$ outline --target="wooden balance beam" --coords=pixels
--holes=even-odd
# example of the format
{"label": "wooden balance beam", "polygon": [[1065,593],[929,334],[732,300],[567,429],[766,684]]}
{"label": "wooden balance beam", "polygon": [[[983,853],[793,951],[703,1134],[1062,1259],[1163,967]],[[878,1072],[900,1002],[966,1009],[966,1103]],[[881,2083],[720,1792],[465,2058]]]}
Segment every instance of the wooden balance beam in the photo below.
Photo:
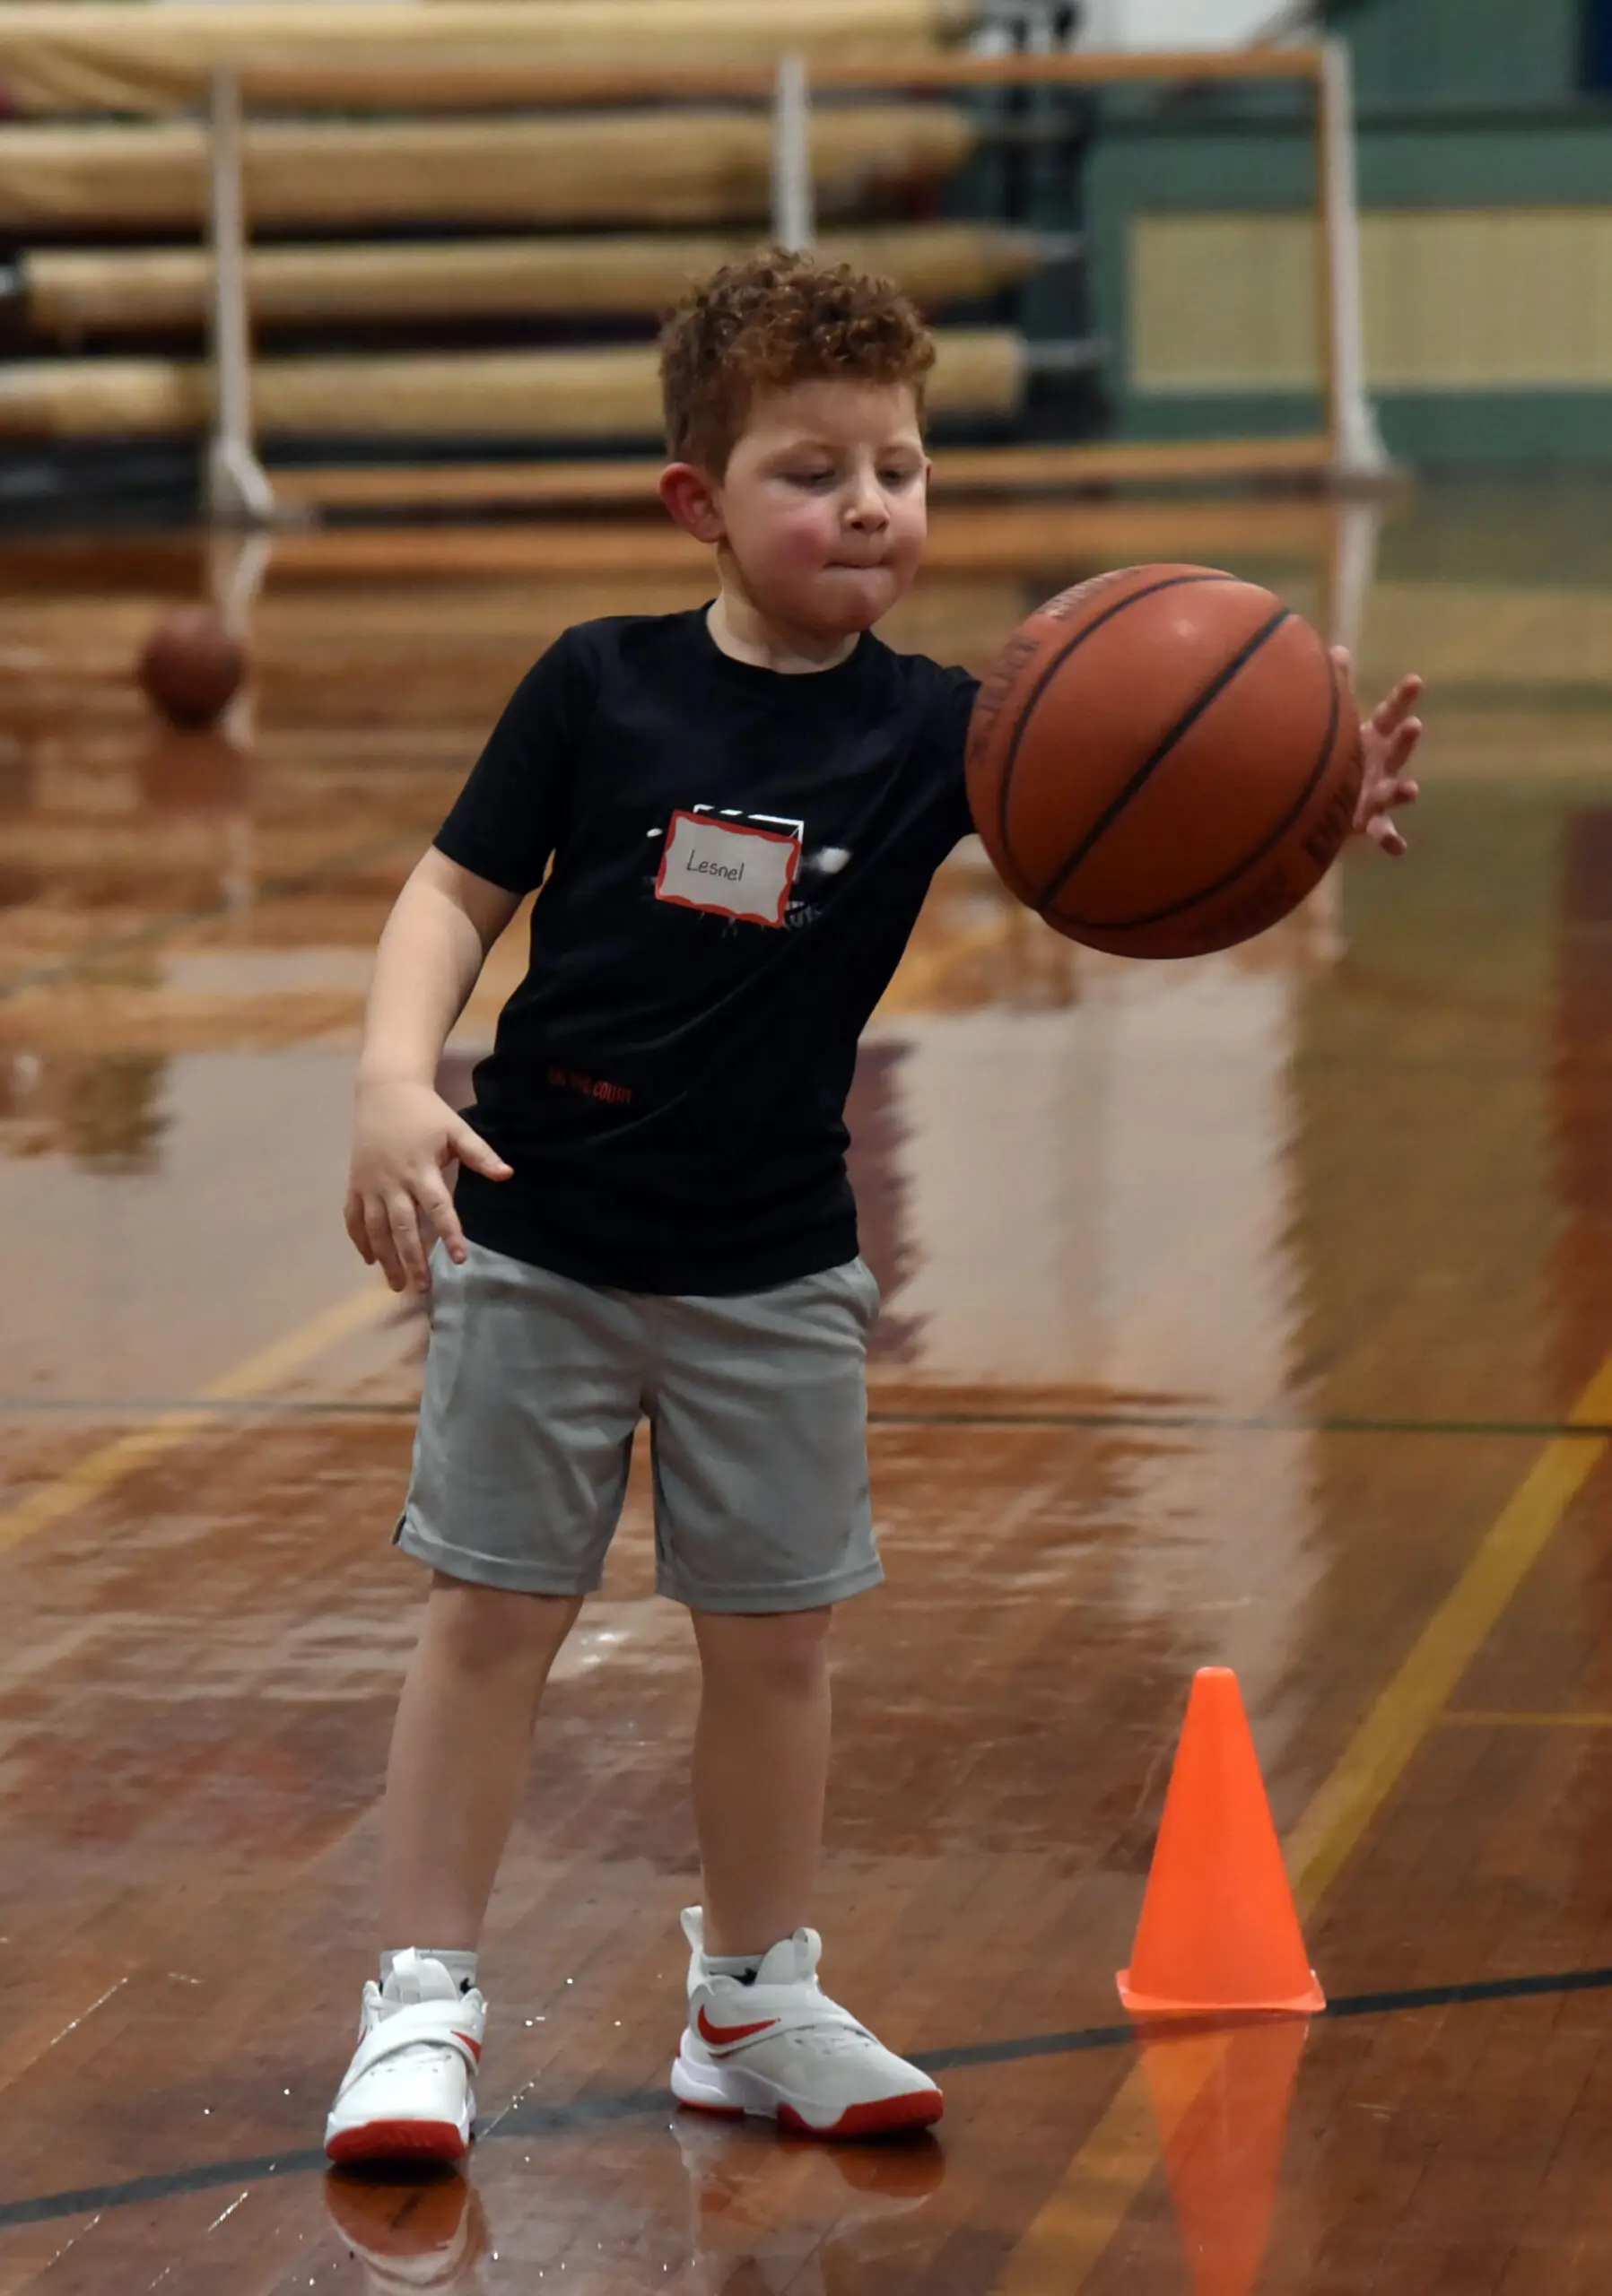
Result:
{"label": "wooden balance beam", "polygon": [[[1177,442],[1094,442],[945,449],[937,457],[932,490],[934,500],[1109,491],[1131,487],[1234,486],[1250,482],[1320,483],[1331,468],[1331,446],[1325,434]],[[463,511],[619,508],[642,510],[653,504],[660,457],[505,463],[275,467],[271,475],[280,507],[294,512]],[[1155,506],[1175,539],[1152,554],[1181,552],[1179,503]],[[1271,533],[1284,530],[1285,503],[1266,504]],[[1217,562],[1215,548],[1208,548],[1205,562]],[[1293,519],[1309,509],[1293,505]]]}
{"label": "wooden balance beam", "polygon": [[[492,317],[657,316],[691,283],[751,251],[753,236],[641,236],[255,247],[247,253],[247,288],[252,320],[261,326]],[[100,334],[160,334],[199,329],[208,322],[213,261],[205,248],[36,249],[22,256],[9,274],[10,299],[30,335],[70,344]],[[816,243],[821,258],[893,277],[926,310],[989,295],[1032,274],[1042,263],[1073,252],[1075,242],[991,225],[943,223],[828,233]],[[7,300],[5,277],[0,276],[0,305]]]}
{"label": "wooden balance beam", "polygon": [[[502,438],[507,439],[656,438],[662,424],[657,353],[652,345],[568,350],[264,358],[254,364],[251,392],[257,429],[266,436]],[[210,365],[196,361],[109,358],[34,360],[0,367],[0,436],[37,438],[182,436],[202,433],[213,421],[214,380]],[[1018,406],[1034,363],[1047,353],[1008,329],[938,330],[938,359],[928,387],[928,404],[937,414],[1008,415]]]}
{"label": "wooden balance beam", "polygon": [[[701,225],[762,221],[770,212],[774,130],[766,114],[707,109],[442,119],[252,121],[244,133],[244,196],[249,228],[341,230],[375,223],[447,222],[536,226],[638,222]],[[198,120],[0,126],[0,231],[17,237],[55,229],[126,234],[201,228],[207,210],[207,134]],[[929,182],[950,173],[974,148],[975,132],[964,113],[942,104],[880,104],[815,109],[811,146],[818,199],[824,212],[844,213],[880,187]]]}
{"label": "wooden balance beam", "polygon": [[541,100],[531,82],[559,70],[622,71],[623,62],[692,67],[704,60],[728,69],[793,48],[815,60],[917,57],[970,29],[977,14],[972,0],[454,0],[450,6],[401,0],[145,0],[135,8],[109,0],[21,0],[0,7],[0,95],[12,111],[30,116],[170,112],[198,100],[213,71],[226,65],[242,69],[248,102],[270,91],[278,101],[375,102],[365,84],[372,74],[413,73],[423,87],[438,63],[479,72],[492,82],[520,76],[527,91],[502,100]]}

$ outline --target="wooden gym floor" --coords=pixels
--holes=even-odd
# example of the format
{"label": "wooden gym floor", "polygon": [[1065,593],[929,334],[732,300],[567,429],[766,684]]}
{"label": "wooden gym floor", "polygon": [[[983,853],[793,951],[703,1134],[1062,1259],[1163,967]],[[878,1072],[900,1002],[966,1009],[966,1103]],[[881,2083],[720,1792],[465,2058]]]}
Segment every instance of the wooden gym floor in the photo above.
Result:
{"label": "wooden gym floor", "polygon": [[[237,742],[157,737],[129,692],[126,668],[156,607],[211,578],[191,541],[11,545],[0,567],[0,2296],[466,2289],[798,2296],[1599,2296],[1612,2268],[1612,566],[1604,503],[1577,488],[1415,498],[1371,536],[1306,505],[1044,506],[948,512],[898,640],[980,661],[1036,596],[1098,563],[1185,554],[1269,575],[1307,610],[1356,624],[1368,683],[1413,665],[1430,678],[1427,795],[1404,866],[1356,855],[1318,909],[1242,953],[1157,971],[1077,953],[1013,909],[967,851],[945,874],[867,1045],[853,1109],[867,1248],[885,1284],[871,1437],[888,1587],[838,1625],[838,1759],[819,1913],[829,1987],[947,2081],[937,2142],[829,2151],[675,2117],[665,2092],[684,1962],[675,1915],[696,1890],[684,1761],[697,1686],[685,1619],[654,1600],[641,1498],[555,1679],[483,1966],[494,2012],[472,2178],[392,2187],[325,2177],[318,2146],[369,1960],[377,1796],[420,1579],[386,1544],[404,1483],[424,1331],[353,1260],[340,1227],[350,1069],[370,954],[386,909],[519,669],[564,620],[694,600],[700,574],[660,539],[608,525],[299,535],[212,576],[248,590],[260,679]],[[1238,1668],[1330,2013],[1312,2023],[1137,2048],[1115,2001],[1191,1670]],[[518,926],[500,948],[449,1054],[459,1082],[518,965]]]}

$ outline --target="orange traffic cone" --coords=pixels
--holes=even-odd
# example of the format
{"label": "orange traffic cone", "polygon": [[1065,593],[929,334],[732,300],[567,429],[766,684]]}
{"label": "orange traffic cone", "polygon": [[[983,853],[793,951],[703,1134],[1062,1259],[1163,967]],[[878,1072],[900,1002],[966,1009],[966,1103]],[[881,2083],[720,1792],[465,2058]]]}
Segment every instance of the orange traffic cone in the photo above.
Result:
{"label": "orange traffic cone", "polygon": [[1230,1669],[1208,1666],[1197,1673],[1168,1792],[1130,1967],[1117,1980],[1124,2006],[1137,2015],[1320,2012],[1326,1999],[1309,1963],[1236,1678]]}
{"label": "orange traffic cone", "polygon": [[1182,2031],[1160,2021],[1141,2031],[1142,2061],[1158,2126],[1173,2212],[1191,2271],[1195,2296],[1250,2296],[1266,2256],[1285,2142],[1294,2076],[1309,2031],[1307,2021],[1286,2017],[1249,2022],[1229,2031]]}

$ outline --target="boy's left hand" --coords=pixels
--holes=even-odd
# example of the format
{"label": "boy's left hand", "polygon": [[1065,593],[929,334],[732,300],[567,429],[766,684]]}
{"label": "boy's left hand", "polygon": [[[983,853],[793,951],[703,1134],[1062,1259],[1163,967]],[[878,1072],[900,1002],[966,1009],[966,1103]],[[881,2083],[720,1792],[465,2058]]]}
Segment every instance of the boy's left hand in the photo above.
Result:
{"label": "boy's left hand", "polygon": [[[1402,678],[1362,726],[1363,779],[1353,827],[1355,833],[1368,836],[1387,856],[1397,857],[1407,850],[1406,839],[1391,817],[1394,807],[1414,804],[1419,794],[1418,784],[1404,773],[1423,731],[1421,721],[1412,714],[1424,688],[1421,678],[1413,674]],[[1346,648],[1334,648],[1331,655],[1346,681],[1350,677],[1351,659]]]}

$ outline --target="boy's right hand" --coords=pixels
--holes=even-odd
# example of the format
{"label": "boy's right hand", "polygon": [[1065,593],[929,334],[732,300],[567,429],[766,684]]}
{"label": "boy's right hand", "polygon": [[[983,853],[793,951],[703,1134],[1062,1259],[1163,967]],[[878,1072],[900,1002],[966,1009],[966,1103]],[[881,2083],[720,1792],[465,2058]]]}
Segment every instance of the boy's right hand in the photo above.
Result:
{"label": "boy's right hand", "polygon": [[361,1083],[355,1100],[353,1147],[344,1217],[348,1235],[367,1264],[379,1265],[394,1292],[429,1290],[428,1244],[422,1230],[422,1213],[457,1264],[466,1258],[465,1239],[443,1173],[457,1161],[494,1180],[511,1177],[511,1168],[428,1085],[405,1081]]}

